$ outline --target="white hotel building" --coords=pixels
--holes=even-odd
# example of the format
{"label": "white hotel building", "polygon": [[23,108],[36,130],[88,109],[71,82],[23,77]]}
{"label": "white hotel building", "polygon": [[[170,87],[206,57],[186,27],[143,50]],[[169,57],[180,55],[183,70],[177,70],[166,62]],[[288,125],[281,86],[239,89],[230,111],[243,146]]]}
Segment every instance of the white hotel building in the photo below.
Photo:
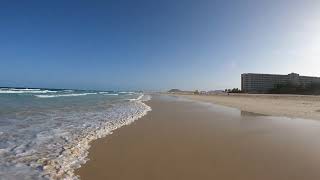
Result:
{"label": "white hotel building", "polygon": [[287,75],[269,74],[261,74],[249,73],[245,73],[241,75],[241,88],[243,92],[250,93],[265,93],[276,86],[276,85],[283,84],[293,84],[305,86],[309,85],[313,83],[320,83],[320,77],[300,76],[300,75],[296,73],[292,73]]}

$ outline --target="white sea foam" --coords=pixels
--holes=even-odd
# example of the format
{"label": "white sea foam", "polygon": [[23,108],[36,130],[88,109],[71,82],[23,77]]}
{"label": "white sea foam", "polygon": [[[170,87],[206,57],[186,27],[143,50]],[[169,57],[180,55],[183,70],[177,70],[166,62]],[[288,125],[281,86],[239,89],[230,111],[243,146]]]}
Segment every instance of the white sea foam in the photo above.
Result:
{"label": "white sea foam", "polygon": [[136,92],[126,91],[121,91],[117,93],[124,94],[134,94]]}
{"label": "white sea foam", "polygon": [[32,91],[36,90],[40,91],[42,89],[35,89],[37,88],[32,89],[34,88],[31,89],[27,88],[22,89],[10,88],[9,89],[13,90],[26,91]]}
{"label": "white sea foam", "polygon": [[134,99],[127,99],[130,101],[137,101],[141,100],[144,95],[142,93],[140,96]]}
{"label": "white sea foam", "polygon": [[98,92],[101,94],[109,94],[109,92]]}
{"label": "white sea foam", "polygon": [[103,95],[112,96],[118,96],[120,94],[116,93],[112,93],[112,95],[110,92],[109,94],[105,94]]}
{"label": "white sea foam", "polygon": [[55,93],[58,91],[49,90],[33,89],[21,89],[7,88],[3,88],[1,89],[0,90],[0,94],[15,94],[30,93],[42,94],[47,93]]}
{"label": "white sea foam", "polygon": [[62,97],[67,97],[80,96],[93,95],[98,93],[79,93],[77,94],[63,94],[47,95],[33,95],[39,98],[47,98]]}
{"label": "white sea foam", "polygon": [[[7,180],[20,179],[63,179],[70,180],[79,179],[74,174],[74,170],[78,168],[87,161],[88,150],[90,147],[89,143],[94,140],[105,136],[112,133],[112,131],[122,126],[127,125],[148,113],[152,109],[142,102],[151,98],[149,95],[141,95],[134,101],[124,101],[113,104],[111,108],[85,111],[73,110],[64,111],[56,110],[33,115],[33,117],[25,120],[25,124],[19,124],[20,121],[12,119],[9,121],[12,125],[3,126],[0,135],[0,177]],[[22,129],[16,128],[23,125]]]}
{"label": "white sea foam", "polygon": [[150,95],[143,95],[140,99],[140,101],[147,102],[145,101],[150,101],[152,98],[152,96]]}

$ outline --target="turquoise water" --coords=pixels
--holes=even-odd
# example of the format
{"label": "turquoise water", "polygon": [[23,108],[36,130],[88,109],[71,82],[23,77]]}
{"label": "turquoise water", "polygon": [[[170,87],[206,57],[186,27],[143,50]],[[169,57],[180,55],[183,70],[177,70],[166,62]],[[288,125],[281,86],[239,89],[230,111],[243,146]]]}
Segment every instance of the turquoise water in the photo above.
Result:
{"label": "turquoise water", "polygon": [[87,161],[86,157],[90,141],[105,136],[121,126],[128,124],[147,113],[151,108],[142,102],[151,98],[138,92],[87,91],[77,90],[26,89],[2,88],[0,90],[0,177],[4,179],[77,179],[73,173],[74,170]]}

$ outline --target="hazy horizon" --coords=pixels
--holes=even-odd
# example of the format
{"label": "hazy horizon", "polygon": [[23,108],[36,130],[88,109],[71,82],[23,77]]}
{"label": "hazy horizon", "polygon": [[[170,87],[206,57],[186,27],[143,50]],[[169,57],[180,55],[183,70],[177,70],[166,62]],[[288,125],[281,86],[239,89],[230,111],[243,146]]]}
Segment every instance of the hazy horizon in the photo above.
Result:
{"label": "hazy horizon", "polygon": [[320,76],[320,25],[318,21],[320,17],[320,1],[287,0],[273,1],[252,0],[236,1],[188,0],[162,1],[146,0],[130,1],[126,0],[118,1],[55,1],[49,2],[32,0],[27,2],[15,1],[3,1],[0,10],[0,61],[0,86],[60,88],[74,89],[121,90],[167,90],[173,88],[191,90],[195,89],[210,90],[240,87],[240,73],[265,73],[288,74],[293,72],[308,76]]}

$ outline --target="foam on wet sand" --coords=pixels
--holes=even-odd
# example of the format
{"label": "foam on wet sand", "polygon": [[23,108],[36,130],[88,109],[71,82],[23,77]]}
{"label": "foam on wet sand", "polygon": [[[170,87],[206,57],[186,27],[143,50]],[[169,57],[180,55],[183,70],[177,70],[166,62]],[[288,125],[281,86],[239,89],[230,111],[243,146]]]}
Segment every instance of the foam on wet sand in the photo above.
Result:
{"label": "foam on wet sand", "polygon": [[285,179],[296,180],[306,179],[311,180],[316,180],[320,179],[320,173],[317,168],[320,164],[319,152],[320,144],[318,140],[320,136],[320,121],[268,116],[243,111],[218,105],[175,97],[161,96],[154,95],[152,100],[147,103],[153,110],[131,126],[121,128],[111,135],[93,142],[89,152],[89,161],[76,172],[83,180],[116,179],[121,180],[130,179],[135,180],[148,179],[159,180],[163,179],[170,180],[182,179],[186,180],[203,179],[201,180],[212,179],[226,180],[230,179],[245,180],[281,180]]}

